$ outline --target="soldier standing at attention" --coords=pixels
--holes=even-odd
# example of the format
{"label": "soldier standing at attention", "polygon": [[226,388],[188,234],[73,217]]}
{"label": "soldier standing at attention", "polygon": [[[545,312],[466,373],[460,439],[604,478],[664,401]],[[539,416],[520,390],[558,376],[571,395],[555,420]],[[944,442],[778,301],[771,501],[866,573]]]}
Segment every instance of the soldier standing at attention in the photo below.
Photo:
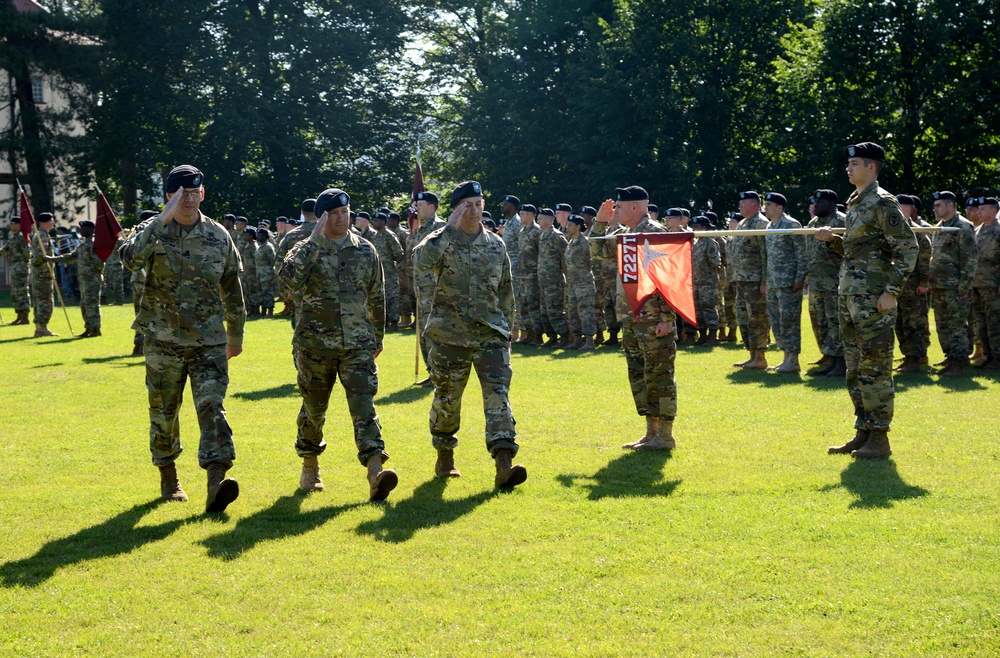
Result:
{"label": "soldier standing at attention", "polygon": [[[428,192],[419,192],[416,196],[415,208],[419,224],[410,237],[407,244],[409,261],[413,269],[412,277],[416,301],[416,316],[419,321],[416,329],[424,362],[430,373],[429,347],[425,338],[426,321],[429,315],[437,281],[432,272],[417,272],[415,265],[415,251],[417,246],[434,231],[445,226],[446,222],[437,217],[439,200],[436,194]],[[425,387],[432,387],[431,376],[418,383]]]}
{"label": "soldier standing at attention", "polygon": [[[779,373],[798,373],[800,369],[798,356],[801,351],[801,323],[802,293],[806,277],[805,238],[799,235],[768,235],[766,239],[767,256],[766,279],[766,292],[767,308],[777,343],[784,352],[782,364],[770,369]],[[764,212],[770,221],[768,229],[777,230],[802,228],[801,224],[785,212],[787,201],[783,194],[771,192],[765,195]]]}
{"label": "soldier standing at attention", "polygon": [[918,251],[916,240],[893,195],[878,186],[877,176],[884,164],[885,153],[882,147],[869,141],[847,147],[847,176],[856,189],[847,201],[846,232],[842,237],[833,234],[829,228],[820,228],[815,238],[829,243],[844,255],[839,284],[841,331],[847,370],[846,383],[854,407],[856,436],[844,445],[829,447],[829,454],[850,454],[856,458],[874,459],[887,457],[892,453],[888,437],[894,409],[894,389],[892,377],[893,334],[897,296],[915,264]]}
{"label": "soldier standing at attention", "polygon": [[17,215],[10,219],[7,241],[0,250],[0,256],[7,255],[10,269],[11,287],[11,302],[18,317],[10,324],[15,325],[29,325],[29,312],[31,308],[31,299],[28,286],[29,278],[29,271],[30,249],[20,230],[20,219]]}
{"label": "soldier standing at attention", "polygon": [[973,284],[978,258],[975,230],[972,223],[957,213],[957,196],[949,191],[934,192],[933,211],[939,227],[958,227],[961,231],[934,233],[932,239],[932,252],[929,276],[936,328],[941,346],[946,358],[937,374],[948,376],[961,376],[968,364],[972,348],[970,340],[969,321]]}
{"label": "soldier standing at attention", "polygon": [[[735,263],[734,250],[734,237],[726,237],[725,250],[725,276],[725,324],[727,328],[724,337],[720,335],[719,340],[723,342],[737,342],[737,328],[739,324],[739,318],[742,314],[738,305],[737,286],[735,280],[734,267]],[[726,226],[729,230],[736,230],[740,219],[739,213],[731,213]],[[748,325],[745,320],[742,325]]]}
{"label": "soldier standing at attention", "polygon": [[1000,209],[1000,201],[995,197],[979,197],[979,211],[980,225],[976,230],[978,257],[973,290],[973,301],[979,333],[984,349],[985,361],[978,367],[990,370],[1000,370],[1000,224],[997,220],[997,214]]}
{"label": "soldier standing at attention", "polygon": [[549,339],[543,346],[554,348],[565,348],[568,344],[568,328],[565,311],[566,281],[563,273],[565,254],[568,243],[564,234],[554,227],[555,211],[545,208],[539,214],[539,226],[542,232],[539,238],[538,265],[538,278],[541,297],[541,311],[545,328],[549,331]]}
{"label": "soldier standing at attention", "polygon": [[[653,294],[641,308],[637,316],[633,314],[619,275],[616,279],[616,310],[622,329],[629,383],[638,415],[646,419],[646,434],[637,441],[624,444],[623,449],[666,451],[672,450],[675,446],[672,428],[677,409],[676,383],[674,373],[676,350],[675,335],[676,315],[658,292]],[[607,200],[601,205],[592,229],[592,237],[630,233],[664,232],[665,228],[649,219],[647,210],[648,194],[642,187],[616,188],[616,201]],[[592,257],[608,260],[617,260],[617,241],[612,239],[591,239]],[[619,225],[612,231],[607,230],[612,222]]]}
{"label": "soldier standing at attention", "polygon": [[592,269],[589,240],[583,234],[584,218],[571,213],[566,226],[566,230],[569,241],[565,254],[566,280],[570,331],[576,336],[576,341],[568,349],[585,350],[595,349],[594,337],[597,332],[595,313],[596,284]]}
{"label": "soldier standing at attention", "polygon": [[482,192],[479,182],[467,181],[455,188],[450,199],[452,211],[446,226],[435,230],[418,246],[413,256],[416,274],[432,276],[438,281],[425,327],[430,346],[431,372],[435,391],[430,414],[430,428],[433,444],[438,453],[435,471],[437,477],[456,477],[460,475],[454,464],[454,450],[457,446],[463,394],[473,366],[480,381],[486,424],[486,447],[496,463],[495,488],[510,489],[526,481],[528,471],[521,465],[511,465],[519,447],[516,442],[515,422],[508,396],[512,374],[510,358],[510,330],[515,306],[509,259],[502,239],[481,226]]}
{"label": "soldier standing at attention", "polygon": [[[698,345],[716,345],[719,326],[718,305],[719,275],[722,264],[722,260],[718,244],[714,238],[703,237],[694,241],[692,252],[692,268],[696,318],[699,334]],[[696,233],[703,233],[714,229],[708,216],[700,215],[692,219],[691,226]]]}
{"label": "soldier standing at attention", "polygon": [[275,295],[277,294],[275,268],[276,255],[274,246],[269,239],[269,231],[263,227],[256,231],[257,248],[254,254],[258,288],[260,292],[261,316],[274,316]]}
{"label": "soldier standing at attention", "polygon": [[342,190],[331,187],[316,197],[315,211],[320,217],[310,236],[293,247],[281,265],[279,276],[287,287],[301,296],[293,340],[299,388],[304,400],[298,416],[297,453],[303,460],[299,486],[306,491],[324,490],[317,459],[326,449],[323,430],[332,389],[338,377],[345,391],[352,420],[359,462],[367,467],[370,500],[384,500],[398,483],[397,474],[381,467],[388,458],[373,400],[378,388],[376,357],[382,352],[385,319],[384,286],[381,264],[374,245],[350,231],[350,196]]}
{"label": "soldier standing at attention", "polygon": [[34,337],[58,336],[47,328],[52,316],[54,304],[54,290],[55,280],[52,266],[46,261],[46,257],[54,255],[51,239],[49,233],[54,227],[53,215],[47,212],[39,213],[35,231],[30,240],[31,280],[32,294],[34,301],[34,316],[35,328]]}
{"label": "soldier standing at attention", "polygon": [[[124,267],[119,255],[119,250],[123,242],[120,237],[105,264],[104,286],[106,290],[106,302],[110,305],[122,305],[124,297],[123,287],[124,283]],[[113,292],[114,302],[112,302],[112,294]]]}
{"label": "soldier standing at attention", "polygon": [[[767,255],[766,238],[762,236],[733,236],[734,278],[737,285],[737,307],[747,324],[739,327],[746,349],[750,350],[750,359],[734,366],[742,369],[767,369],[766,351],[769,343],[770,323],[767,310],[766,291]],[[767,219],[760,213],[760,195],[753,190],[739,193],[739,206],[742,219],[737,226],[737,230],[762,230],[768,227]]]}
{"label": "soldier standing at attention", "polygon": [[221,512],[240,495],[237,481],[225,476],[235,460],[235,448],[223,404],[228,384],[228,360],[241,354],[246,315],[239,276],[241,265],[239,254],[226,229],[201,213],[199,207],[204,198],[203,174],[191,165],[180,165],[171,171],[164,186],[168,201],[158,216],[130,235],[119,250],[123,262],[132,272],[142,268],[147,272],[140,310],[133,326],[143,330],[150,423],[150,446],[153,462],[161,473],[161,495],[165,500],[184,501],[188,499],[178,480],[175,462],[182,450],[179,432],[179,412],[186,381],[189,376],[201,434],[197,461],[207,472],[206,513]]}
{"label": "soldier standing at attention", "polygon": [[391,231],[397,238],[404,253],[403,259],[398,266],[399,285],[398,290],[400,313],[400,321],[396,327],[402,329],[411,326],[413,309],[412,265],[406,257],[406,247],[410,232],[403,226],[401,213],[390,212],[387,222],[387,230]]}
{"label": "soldier standing at attention", "polygon": [[538,273],[539,239],[541,235],[541,230],[535,221],[537,210],[534,205],[527,204],[521,207],[520,215],[523,227],[519,232],[518,247],[518,269],[513,275],[519,279],[519,296],[517,300],[517,316],[522,333],[519,344],[542,345],[542,335],[543,331]]}
{"label": "soldier standing at attention", "polygon": [[86,329],[80,338],[101,336],[101,324],[100,301],[102,282],[102,275],[105,264],[93,251],[93,238],[96,224],[89,220],[79,223],[79,232],[84,241],[72,252],[59,256],[45,258],[51,263],[76,263],[79,282],[81,311]]}
{"label": "soldier standing at attention", "polygon": [[[904,357],[903,363],[894,370],[899,373],[915,373],[920,371],[920,366],[927,363],[927,354],[929,330],[929,270],[932,250],[930,236],[924,233],[915,233],[915,238],[918,244],[919,250],[915,267],[907,278],[898,298],[896,329],[896,335],[901,352]],[[917,216],[919,198],[911,195],[901,194],[896,196],[904,216],[911,228],[925,225]]]}
{"label": "soldier standing at attention", "polygon": [[247,312],[247,317],[256,317],[260,315],[260,301],[259,286],[256,271],[256,228],[246,226],[243,230],[243,240],[240,251],[243,268],[241,279]]}
{"label": "soldier standing at attention", "polygon": [[[839,274],[843,256],[831,247],[830,243],[811,239],[805,240],[808,276],[810,315],[823,358],[818,364],[824,367],[810,374],[841,377],[846,374],[838,311],[838,296]],[[844,226],[844,217],[837,211],[838,195],[831,189],[821,189],[814,192],[813,201],[814,216],[807,228],[840,228]]]}
{"label": "soldier standing at attention", "polygon": [[375,234],[372,240],[381,261],[383,269],[385,292],[386,320],[387,330],[394,331],[398,329],[400,316],[399,277],[399,265],[403,262],[404,254],[403,248],[395,234],[387,229],[388,213],[378,211],[373,220],[373,227]]}
{"label": "soldier standing at attention", "polygon": [[[519,215],[521,204],[520,199],[513,195],[506,195],[501,205],[501,212],[505,218],[504,230],[502,235],[511,265],[512,279],[516,299],[518,299],[519,291],[519,278],[516,274],[518,270],[519,244],[519,235],[524,226]],[[515,324],[512,328],[512,341],[517,342],[520,337],[520,330],[521,320],[515,313]]]}
{"label": "soldier standing at attention", "polygon": [[[298,225],[287,233],[279,242],[275,255],[275,273],[277,274],[286,255],[294,245],[310,236],[317,220],[314,210],[316,200],[311,198],[303,201],[300,206],[300,212],[304,221],[301,225]],[[294,324],[295,317],[294,313],[298,303],[295,293],[285,287],[280,278],[277,276],[279,293],[286,300],[286,308],[291,307],[287,314],[284,309],[278,315],[291,315]]]}

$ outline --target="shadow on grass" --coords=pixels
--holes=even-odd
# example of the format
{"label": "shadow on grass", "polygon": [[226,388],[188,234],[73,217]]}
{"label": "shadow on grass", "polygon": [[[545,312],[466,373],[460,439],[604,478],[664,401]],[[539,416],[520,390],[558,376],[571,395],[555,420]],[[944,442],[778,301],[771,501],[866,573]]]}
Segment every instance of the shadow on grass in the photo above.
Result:
{"label": "shadow on grass", "polygon": [[434,477],[416,488],[412,496],[394,505],[385,507],[385,513],[382,518],[362,523],[355,529],[358,535],[370,535],[379,541],[395,543],[401,543],[410,540],[418,530],[435,527],[451,523],[468,513],[495,495],[493,490],[486,491],[456,500],[443,500],[443,493],[447,485],[447,479]]}
{"label": "shadow on grass", "polygon": [[374,400],[374,405],[405,404],[422,399],[433,394],[434,389],[430,387],[415,386],[411,385],[404,388]]}
{"label": "shadow on grass", "polygon": [[[600,500],[605,498],[653,497],[670,496],[682,480],[663,480],[663,467],[672,455],[668,451],[630,451],[615,459],[592,475],[572,474],[559,474],[555,479],[565,487],[579,486],[589,490],[588,500]],[[584,481],[578,485],[579,480]]]}
{"label": "shadow on grass", "polygon": [[207,547],[209,557],[230,561],[240,557],[260,543],[304,534],[322,525],[331,519],[359,505],[358,503],[337,506],[325,507],[307,512],[301,512],[301,505],[309,494],[298,490],[295,494],[279,498],[272,506],[247,517],[240,519],[230,531],[211,536],[199,542]]}
{"label": "shadow on grass", "polygon": [[56,367],[64,365],[64,362],[55,362],[57,363],[40,364],[30,367],[30,369],[39,369],[52,367]]}
{"label": "shadow on grass", "polygon": [[[764,370],[749,370],[733,368],[725,377],[733,384],[757,384],[766,388],[771,388],[792,385],[802,384],[808,381],[799,373],[787,374],[768,372]],[[843,382],[836,382],[830,387],[843,386]]]}
{"label": "shadow on grass", "polygon": [[86,364],[97,364],[128,359],[138,358],[139,359],[143,358],[142,355],[138,355],[134,356],[130,353],[126,354],[106,356],[107,357],[86,357],[82,358],[82,362]]}
{"label": "shadow on grass", "polygon": [[33,336],[24,336],[24,337],[0,340],[0,344],[18,342],[32,340],[34,339]]}
{"label": "shadow on grass", "polygon": [[243,400],[252,401],[258,401],[266,399],[270,399],[290,397],[298,397],[300,393],[297,385],[293,383],[287,383],[282,385],[258,391],[241,392],[233,393],[231,397]]}
{"label": "shadow on grass", "polygon": [[853,459],[841,474],[841,483],[823,486],[820,491],[830,491],[840,488],[845,488],[858,498],[848,506],[855,509],[892,508],[896,502],[927,496],[930,492],[922,487],[908,484],[899,476],[895,462],[890,459],[876,460]]}
{"label": "shadow on grass", "polygon": [[82,530],[72,535],[46,543],[34,556],[3,564],[0,568],[0,582],[5,587],[21,586],[34,587],[51,578],[59,568],[101,558],[125,554],[152,542],[163,540],[188,521],[184,519],[169,521],[153,526],[134,527],[143,517],[164,502],[160,498],[138,505],[99,524]]}

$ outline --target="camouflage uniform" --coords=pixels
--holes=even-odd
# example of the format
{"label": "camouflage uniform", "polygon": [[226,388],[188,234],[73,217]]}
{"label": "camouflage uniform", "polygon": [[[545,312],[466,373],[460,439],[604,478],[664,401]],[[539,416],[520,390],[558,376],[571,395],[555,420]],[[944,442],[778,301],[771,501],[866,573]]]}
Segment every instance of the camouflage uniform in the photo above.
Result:
{"label": "camouflage uniform", "polygon": [[[766,296],[760,292],[760,287],[765,281],[767,269],[767,257],[766,238],[762,236],[733,236],[734,281],[737,285],[737,314],[741,333],[746,349],[753,351],[765,351],[769,345],[770,322],[767,310]],[[755,217],[741,219],[736,230],[760,230],[768,228],[768,222],[759,212]]]}
{"label": "camouflage uniform", "polygon": [[408,230],[400,223],[394,232],[404,252],[403,260],[398,264],[399,288],[399,308],[401,316],[412,316],[415,306],[412,279],[412,263],[407,253],[407,246],[410,234]]}
{"label": "camouflage uniform", "polygon": [[697,327],[703,331],[719,329],[718,301],[719,297],[719,273],[722,261],[718,243],[715,239],[703,233],[699,233],[700,237],[694,241],[692,252],[692,265],[693,287],[696,315]]}
{"label": "camouflage uniform", "polygon": [[[123,242],[120,238],[116,243],[115,247],[105,263],[104,279],[104,283],[106,291],[106,300],[108,304],[121,305],[124,300],[123,283],[124,285],[124,270],[122,261],[119,255],[119,250]],[[112,295],[115,300],[112,302]]]}
{"label": "camouflage uniform", "polygon": [[254,254],[256,275],[258,284],[260,305],[266,309],[273,309],[275,304],[275,297],[277,293],[275,270],[276,253],[273,244],[268,240],[258,246]]}
{"label": "camouflage uniform", "polygon": [[79,282],[81,311],[86,331],[101,330],[101,323],[100,300],[103,281],[102,275],[105,265],[93,250],[93,237],[88,237],[73,251],[67,254],[55,257],[52,262],[57,263],[76,263]]}
{"label": "camouflage uniform", "polygon": [[256,260],[255,256],[257,248],[256,242],[251,236],[248,240],[246,233],[240,252],[243,268],[241,279],[246,306],[248,310],[255,309],[261,305],[261,298],[256,269]]}
{"label": "camouflage uniform", "polygon": [[[918,257],[914,269],[907,278],[897,300],[897,309],[896,334],[901,353],[908,357],[924,358],[927,354],[929,329],[929,300],[927,294],[917,295],[917,287],[930,288],[929,273],[932,249],[930,235],[918,232],[915,236],[919,249]],[[907,220],[911,228],[922,224],[911,220]]]}
{"label": "camouflage uniform", "polygon": [[538,265],[538,279],[541,302],[542,325],[548,333],[565,337],[568,333],[568,328],[565,310],[566,286],[563,270],[566,249],[568,245],[566,237],[559,231],[553,228],[543,232],[539,238]]}
{"label": "camouflage uniform", "polygon": [[372,242],[380,258],[383,269],[385,293],[385,311],[386,321],[390,323],[398,323],[400,316],[400,305],[399,264],[403,262],[404,251],[395,234],[384,227],[382,231],[377,231]]}
{"label": "camouflage uniform", "polygon": [[420,348],[426,366],[430,371],[429,346],[425,337],[426,324],[431,311],[432,301],[435,295],[436,279],[432,272],[418,272],[416,268],[416,247],[434,231],[447,225],[445,221],[435,216],[424,221],[411,235],[407,246],[409,253],[419,325],[418,327]]}
{"label": "camouflage uniform", "polygon": [[53,315],[54,301],[54,277],[53,268],[43,257],[54,255],[50,235],[36,229],[31,236],[30,245],[32,295],[34,302],[34,323],[44,326],[49,323]]}
{"label": "camouflage uniform", "polygon": [[525,227],[519,232],[518,243],[519,258],[516,276],[519,280],[519,296],[517,300],[517,308],[518,328],[540,334],[543,330],[538,270],[539,246],[541,230],[534,222],[531,226]]}
{"label": "camouflage uniform", "polygon": [[994,359],[1000,357],[1000,221],[994,220],[990,225],[982,224],[976,230],[978,257],[976,273],[974,278],[973,299],[976,316],[976,320],[986,357]]}
{"label": "camouflage uniform", "polygon": [[[519,214],[515,213],[505,224],[504,234],[502,236],[508,255],[510,261],[515,298],[516,299],[519,293],[519,279],[516,275],[518,266],[519,252],[519,236],[524,227]],[[519,327],[519,322],[516,318],[515,320]]]}
{"label": "camouflage uniform", "polygon": [[723,236],[713,236],[718,248],[720,259],[720,266],[717,277],[718,281],[716,307],[719,327],[724,328],[730,326],[729,317],[735,324],[735,299],[727,300],[727,286],[728,258],[727,249],[730,239]]}
{"label": "camouflage uniform", "polygon": [[430,414],[430,429],[435,450],[453,450],[458,444],[457,433],[460,428],[462,397],[473,366],[481,384],[486,424],[486,447],[494,457],[499,450],[517,451],[515,423],[508,395],[512,376],[510,356],[510,331],[515,305],[510,266],[503,240],[485,228],[476,235],[469,235],[456,226],[447,226],[433,232],[414,253],[414,269],[419,276],[430,276],[438,280],[426,326],[426,336],[430,344],[431,374],[435,392]]}
{"label": "camouflage uniform", "polygon": [[[29,313],[31,306],[31,299],[28,286],[29,280],[29,268],[30,250],[19,230],[11,230],[7,241],[0,250],[0,256],[7,255],[11,281],[11,301],[14,309],[19,315]],[[16,222],[11,226],[17,226]]]}
{"label": "camouflage uniform", "polygon": [[960,231],[956,233],[932,233],[932,252],[929,277],[931,288],[936,328],[941,346],[946,356],[953,361],[966,362],[972,350],[968,321],[972,298],[971,294],[978,257],[975,229],[971,222],[958,214],[938,225],[944,227],[960,227]]}
{"label": "camouflage uniform", "polygon": [[301,305],[301,296],[295,291],[289,290],[281,278],[277,275],[287,254],[295,245],[309,237],[317,224],[317,221],[306,221],[306,222],[285,234],[280,241],[276,252],[274,269],[278,283],[279,292],[285,291],[287,298],[291,300],[293,312],[292,321],[293,327],[296,322],[298,311]]}
{"label": "camouflage uniform", "polygon": [[163,467],[174,462],[181,453],[179,414],[186,379],[190,377],[194,403],[201,431],[198,458],[202,469],[214,464],[229,469],[235,457],[235,448],[223,404],[229,381],[228,374],[227,345],[241,346],[246,315],[240,279],[241,261],[235,246],[225,228],[202,214],[190,230],[174,221],[164,225],[157,217],[136,228],[118,251],[122,261],[132,272],[145,268],[146,278],[139,312],[132,327],[143,331],[150,423],[150,447],[153,464]]}
{"label": "camouflage uniform", "polygon": [[381,350],[385,324],[384,272],[373,244],[348,231],[344,238],[337,241],[321,235],[297,242],[280,266],[279,277],[288,288],[296,292],[301,304],[293,338],[299,389],[303,399],[297,421],[298,431],[295,447],[299,457],[318,456],[326,449],[323,432],[331,392],[338,376],[344,388],[352,420],[359,461],[364,465],[372,455],[379,454],[386,460],[380,424],[372,401],[379,385],[374,353]]}
{"label": "camouflage uniform", "polygon": [[[806,266],[805,237],[800,235],[770,235],[765,238],[767,251],[766,280],[766,304],[777,344],[783,351],[797,354],[801,352],[801,319],[802,291],[807,273]],[[784,213],[779,221],[769,223],[769,229],[795,229],[802,228],[801,223]]]}
{"label": "camouflage uniform", "polygon": [[[633,314],[620,279],[616,277],[616,290],[615,301],[617,318],[623,328],[623,346],[625,351],[629,383],[638,415],[660,418],[671,422],[675,417],[677,409],[677,396],[675,374],[676,332],[658,338],[655,332],[656,325],[662,322],[676,325],[676,315],[657,291],[643,306],[637,316]],[[665,232],[664,227],[646,216],[632,231],[621,225],[609,232],[605,223],[595,222],[592,228],[592,237],[630,233]],[[591,254],[594,258],[617,261],[617,240],[591,240]]]}
{"label": "camouflage uniform", "polygon": [[[145,270],[141,268],[131,273],[130,281],[133,298],[133,305],[135,314],[138,315],[145,283]],[[134,346],[141,346],[143,343],[143,334],[137,327],[134,331]]]}
{"label": "camouflage uniform", "polygon": [[565,260],[570,330],[577,336],[594,336],[597,332],[595,313],[596,284],[592,269],[589,240],[582,233],[569,242],[565,255]]}
{"label": "camouflage uniform", "polygon": [[843,237],[834,236],[831,245],[844,255],[839,282],[841,333],[847,370],[846,383],[854,408],[856,418],[855,429],[889,431],[894,409],[894,389],[892,375],[893,343],[893,329],[895,325],[895,309],[884,312],[877,311],[877,300],[885,291],[897,296],[915,264],[918,252],[917,242],[893,195],[878,186],[877,181],[862,190],[853,192],[847,201],[846,232]]}
{"label": "camouflage uniform", "polygon": [[[818,347],[824,356],[843,358],[843,345],[841,340],[838,308],[839,302],[838,286],[840,268],[844,257],[831,247],[829,243],[811,238],[805,241],[809,292],[809,312]],[[835,211],[826,217],[815,216],[808,224],[807,228],[819,228],[824,227],[839,228],[845,226],[845,215]]]}
{"label": "camouflage uniform", "polygon": [[726,237],[724,249],[720,250],[724,255],[724,279],[725,283],[724,288],[724,317],[720,319],[725,326],[735,329],[737,325],[737,287],[735,281],[734,268],[735,262],[733,237]]}

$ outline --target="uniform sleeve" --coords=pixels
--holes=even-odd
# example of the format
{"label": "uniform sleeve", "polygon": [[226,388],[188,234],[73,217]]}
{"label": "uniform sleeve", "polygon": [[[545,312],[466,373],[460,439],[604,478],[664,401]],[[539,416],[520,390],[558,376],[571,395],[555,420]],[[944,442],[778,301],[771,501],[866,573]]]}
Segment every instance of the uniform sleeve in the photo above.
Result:
{"label": "uniform sleeve", "polygon": [[10,247],[13,241],[12,237],[5,242],[3,246],[0,246],[0,256],[4,256],[10,252]]}
{"label": "uniform sleeve", "polygon": [[929,237],[925,234],[915,234],[918,244],[918,256],[914,272],[917,277],[917,286],[925,288],[930,288],[929,275],[932,250]]}
{"label": "uniform sleeve", "polygon": [[315,263],[319,249],[317,243],[313,240],[322,239],[311,236],[293,246],[281,263],[278,270],[278,279],[286,287],[292,290],[301,290],[305,285],[310,271]]}
{"label": "uniform sleeve", "polygon": [[63,255],[53,257],[49,262],[56,263],[72,263],[78,261],[79,252],[79,248],[67,253]]}
{"label": "uniform sleeve", "polygon": [[760,262],[761,266],[760,270],[761,274],[761,283],[765,283],[767,276],[767,251],[766,242],[767,238],[764,236],[750,237],[756,246],[759,254]]}
{"label": "uniform sleeve", "polygon": [[[592,239],[589,241],[591,257],[598,260],[617,260],[617,240],[605,239]],[[608,231],[608,223],[600,222],[596,222],[592,225],[591,232],[591,237],[595,238],[607,235]]]}
{"label": "uniform sleeve", "polygon": [[805,282],[807,271],[807,264],[806,253],[805,236],[797,235],[791,235],[794,253],[796,272],[794,283],[802,286]]}
{"label": "uniform sleeve", "polygon": [[227,333],[227,344],[231,346],[242,346],[246,316],[246,311],[243,293],[239,275],[242,269],[239,256],[230,237],[222,278],[220,278],[219,287],[224,307]]}
{"label": "uniform sleeve", "polygon": [[505,319],[509,330],[513,330],[514,326],[513,322],[513,318],[515,306],[515,301],[509,254],[504,250],[504,261],[498,291],[498,297],[499,307]]}
{"label": "uniform sleeve", "polygon": [[398,265],[404,260],[404,251],[399,240],[395,234],[388,232],[388,241],[393,260]]}
{"label": "uniform sleeve", "polygon": [[901,210],[895,200],[881,199],[876,206],[879,222],[892,254],[892,269],[888,283],[885,288],[885,292],[898,296],[906,280],[910,275],[916,265],[919,249],[915,236],[910,227],[908,222],[903,218]]}
{"label": "uniform sleeve", "polygon": [[975,274],[978,264],[978,248],[974,229],[967,224],[963,223],[961,232],[959,238],[959,243],[960,247],[958,256],[959,262],[959,290],[965,292],[970,292],[973,286]]}
{"label": "uniform sleeve", "polygon": [[722,259],[719,247],[717,241],[713,238],[704,238],[710,241],[710,245],[708,248],[708,259],[711,266],[717,269],[721,267],[722,263]]}
{"label": "uniform sleeve", "polygon": [[459,229],[448,224],[440,233],[430,235],[414,248],[413,259],[415,270],[419,273],[424,274],[435,272],[439,269],[441,261],[447,248],[450,244],[452,233]]}
{"label": "uniform sleeve", "polygon": [[164,229],[164,225],[158,216],[144,226],[140,224],[119,247],[118,251],[122,264],[131,271],[137,271],[147,265],[152,258],[155,248]]}
{"label": "uniform sleeve", "polygon": [[372,269],[372,276],[369,283],[367,294],[368,304],[368,313],[374,327],[375,333],[376,350],[382,350],[385,327],[385,295],[384,276],[381,261],[376,250],[372,246],[369,250],[374,261]]}

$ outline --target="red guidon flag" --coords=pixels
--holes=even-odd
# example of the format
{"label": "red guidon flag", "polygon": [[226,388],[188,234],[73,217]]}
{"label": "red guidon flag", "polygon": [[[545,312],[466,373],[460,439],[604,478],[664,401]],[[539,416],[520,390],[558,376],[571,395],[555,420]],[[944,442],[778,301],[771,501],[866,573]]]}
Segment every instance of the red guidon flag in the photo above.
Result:
{"label": "red guidon flag", "polygon": [[116,246],[118,238],[122,232],[122,228],[116,218],[114,213],[102,192],[99,192],[93,250],[102,262],[106,262]]}
{"label": "red guidon flag", "polygon": [[21,232],[26,244],[30,242],[29,237],[34,223],[34,219],[25,192],[21,189],[19,197],[19,205],[20,227]]}
{"label": "red guidon flag", "polygon": [[425,191],[420,162],[420,150],[418,145],[417,157],[413,185],[411,196],[411,203],[409,208],[409,212],[407,220],[409,229],[412,234],[417,229],[416,201],[416,195],[420,192]]}
{"label": "red guidon flag", "polygon": [[619,273],[623,287],[634,315],[638,318],[639,311],[648,299],[658,292],[681,318],[692,325],[697,326],[693,290],[692,260],[693,232],[659,233],[618,234],[617,239],[617,257]]}

